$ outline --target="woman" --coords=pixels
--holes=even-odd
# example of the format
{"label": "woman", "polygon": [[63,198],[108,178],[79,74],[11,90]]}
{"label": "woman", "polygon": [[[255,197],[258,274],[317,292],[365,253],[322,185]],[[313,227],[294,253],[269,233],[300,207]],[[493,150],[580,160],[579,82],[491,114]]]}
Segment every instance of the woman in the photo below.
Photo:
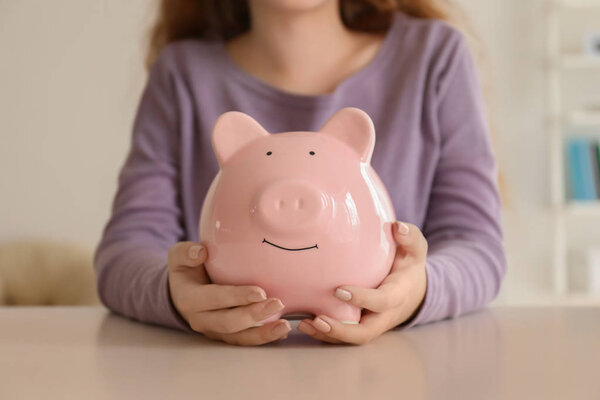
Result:
{"label": "woman", "polygon": [[253,326],[283,308],[279,299],[267,299],[263,289],[253,286],[226,286],[210,284],[202,264],[208,256],[198,241],[198,220],[201,204],[218,167],[210,145],[210,130],[218,115],[235,109],[250,114],[270,132],[318,129],[335,111],[348,106],[361,108],[372,117],[378,137],[371,162],[390,193],[399,221],[393,231],[398,247],[392,271],[379,288],[339,287],[332,295],[365,309],[359,325],[345,325],[323,314],[301,322],[297,329],[322,341],[337,343],[365,343],[396,326],[405,328],[458,315],[483,307],[498,294],[505,270],[497,176],[476,69],[463,34],[449,23],[456,7],[442,0],[257,0],[239,1],[163,0],[149,55],[150,75],[136,116],[130,153],[121,172],[112,214],[95,257],[100,298],[111,309],[139,320],[201,333],[211,338],[241,345],[257,345],[286,338],[291,326],[283,319],[257,327]]}

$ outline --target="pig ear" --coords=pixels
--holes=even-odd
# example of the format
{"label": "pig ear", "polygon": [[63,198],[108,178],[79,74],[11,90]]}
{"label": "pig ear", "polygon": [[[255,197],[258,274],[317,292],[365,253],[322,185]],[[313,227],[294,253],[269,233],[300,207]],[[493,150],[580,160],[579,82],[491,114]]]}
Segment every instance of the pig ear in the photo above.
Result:
{"label": "pig ear", "polygon": [[220,167],[225,164],[235,153],[247,144],[261,137],[270,135],[258,122],[248,115],[244,113],[236,111],[231,111],[225,113],[218,117],[214,124],[212,134],[212,145]]}
{"label": "pig ear", "polygon": [[331,136],[347,144],[359,155],[362,162],[370,163],[375,143],[375,131],[373,123],[367,113],[357,108],[349,107],[340,110],[331,117],[327,121],[319,131],[320,134]]}

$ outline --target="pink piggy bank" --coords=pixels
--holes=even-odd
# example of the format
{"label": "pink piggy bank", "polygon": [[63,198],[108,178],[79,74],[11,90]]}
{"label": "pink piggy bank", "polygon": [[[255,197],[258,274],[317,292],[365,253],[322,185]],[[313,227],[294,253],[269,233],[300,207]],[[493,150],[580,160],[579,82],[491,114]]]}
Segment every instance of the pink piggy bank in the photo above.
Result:
{"label": "pink piggy bank", "polygon": [[346,323],[358,323],[362,309],[334,298],[334,291],[340,284],[376,288],[388,274],[394,260],[396,246],[390,225],[396,220],[391,200],[382,182],[370,164],[375,142],[375,133],[372,121],[364,111],[356,108],[344,108],[331,117],[318,132],[299,131],[270,134],[254,119],[242,112],[226,112],[215,121],[212,134],[212,143],[220,169],[208,191],[202,207],[199,229],[201,243],[207,248],[208,256],[205,267],[213,283],[237,285],[257,285],[263,288],[269,297],[279,298],[286,308],[263,322],[278,320],[282,315],[325,314]]}

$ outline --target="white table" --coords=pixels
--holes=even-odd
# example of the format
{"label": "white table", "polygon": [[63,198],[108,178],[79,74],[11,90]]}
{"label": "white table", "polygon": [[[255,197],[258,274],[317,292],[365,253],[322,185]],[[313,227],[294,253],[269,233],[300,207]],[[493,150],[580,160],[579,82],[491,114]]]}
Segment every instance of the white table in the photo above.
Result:
{"label": "white table", "polygon": [[322,344],[294,330],[285,342],[254,348],[235,347],[163,328],[140,324],[112,314],[101,308],[0,308],[0,399],[286,399],[479,399],[600,399],[600,308],[493,308],[451,320],[386,334],[365,346],[339,346]]}

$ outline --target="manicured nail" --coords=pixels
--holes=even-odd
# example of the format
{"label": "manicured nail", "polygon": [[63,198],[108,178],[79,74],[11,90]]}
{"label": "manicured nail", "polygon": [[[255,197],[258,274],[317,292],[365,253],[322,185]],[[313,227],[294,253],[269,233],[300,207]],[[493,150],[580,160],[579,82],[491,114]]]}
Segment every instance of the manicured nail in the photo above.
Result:
{"label": "manicured nail", "polygon": [[315,328],[309,324],[303,321],[296,327],[302,332],[309,335],[314,335],[316,332]]}
{"label": "manicured nail", "polygon": [[402,222],[396,222],[397,228],[398,233],[402,235],[407,235],[409,232],[409,226],[406,224]]}
{"label": "manicured nail", "polygon": [[281,301],[277,299],[273,299],[266,304],[263,309],[264,314],[269,315],[273,314],[283,309],[285,307],[284,306]]}
{"label": "manicured nail", "polygon": [[203,247],[199,246],[192,246],[189,251],[189,255],[192,259],[196,259],[198,258],[200,253],[203,249]]}
{"label": "manicured nail", "polygon": [[327,333],[331,331],[331,327],[329,324],[319,317],[316,317],[313,321],[313,326],[318,330],[322,332]]}
{"label": "manicured nail", "polygon": [[267,298],[265,293],[261,291],[259,292],[254,292],[252,293],[247,297],[248,301],[253,302],[259,302],[265,300]]}
{"label": "manicured nail", "polygon": [[276,337],[282,336],[288,333],[291,329],[289,322],[285,321],[278,324],[273,328],[272,332]]}
{"label": "manicured nail", "polygon": [[340,299],[344,301],[348,301],[352,299],[352,293],[347,290],[341,288],[337,288],[335,292],[335,296]]}

